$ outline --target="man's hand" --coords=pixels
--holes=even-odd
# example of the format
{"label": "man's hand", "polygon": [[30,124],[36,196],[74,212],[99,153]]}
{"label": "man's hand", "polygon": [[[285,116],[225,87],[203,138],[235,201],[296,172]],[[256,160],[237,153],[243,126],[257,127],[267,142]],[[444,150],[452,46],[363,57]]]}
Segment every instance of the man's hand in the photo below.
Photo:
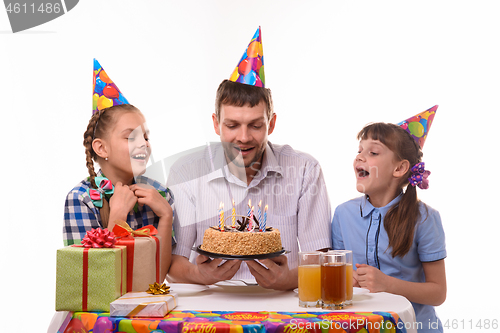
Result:
{"label": "man's hand", "polygon": [[285,290],[292,290],[298,286],[298,269],[290,270],[287,263],[287,257],[283,255],[269,259],[265,259],[257,261],[245,261],[251,273],[255,278],[258,284],[263,287],[268,289]]}
{"label": "man's hand", "polygon": [[217,282],[231,279],[235,275],[239,268],[241,264],[241,260],[230,260],[225,262],[221,264],[222,259],[212,259],[206,256],[202,255],[198,255],[196,259],[197,269],[199,273],[198,277],[201,283],[207,285],[213,284]]}

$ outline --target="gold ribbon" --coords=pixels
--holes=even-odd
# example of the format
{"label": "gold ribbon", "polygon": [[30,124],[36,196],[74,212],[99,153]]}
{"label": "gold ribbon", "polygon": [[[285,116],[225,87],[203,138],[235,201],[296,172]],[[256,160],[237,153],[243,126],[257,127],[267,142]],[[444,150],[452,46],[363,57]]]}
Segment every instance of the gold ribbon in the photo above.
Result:
{"label": "gold ribbon", "polygon": [[169,293],[170,286],[167,286],[164,282],[161,286],[158,282],[153,283],[155,284],[149,284],[149,288],[146,292],[150,294],[157,295],[164,295]]}
{"label": "gold ribbon", "polygon": [[[124,229],[130,234],[141,237],[151,237],[151,230],[145,227],[141,228],[137,230],[133,230],[128,224],[127,222],[121,220],[117,220],[116,222],[115,220],[115,225],[118,225]],[[115,231],[115,229],[112,230]]]}
{"label": "gold ribbon", "polygon": [[[134,308],[131,312],[126,315],[126,317],[131,317],[135,316],[141,311],[148,305],[151,304],[164,302],[167,306],[167,313],[171,310],[168,305],[168,301],[155,301],[151,302],[145,302],[141,303]],[[166,297],[172,297],[174,300],[174,306],[172,309],[176,307],[177,305],[176,299],[174,295],[167,294],[165,295],[154,295],[142,297],[135,297],[136,298],[142,298],[159,297],[157,296]],[[122,299],[134,299],[134,297],[133,297],[129,298],[119,298]]]}

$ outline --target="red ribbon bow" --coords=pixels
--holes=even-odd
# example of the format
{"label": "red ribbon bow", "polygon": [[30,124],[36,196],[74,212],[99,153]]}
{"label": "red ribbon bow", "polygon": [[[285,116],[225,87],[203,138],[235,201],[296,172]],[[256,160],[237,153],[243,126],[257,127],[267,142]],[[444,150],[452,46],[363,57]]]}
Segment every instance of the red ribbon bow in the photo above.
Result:
{"label": "red ribbon bow", "polygon": [[102,229],[98,228],[96,229],[92,229],[86,233],[84,237],[81,242],[84,247],[89,248],[109,248],[113,247],[116,242],[115,236],[113,232],[112,232],[107,229]]}

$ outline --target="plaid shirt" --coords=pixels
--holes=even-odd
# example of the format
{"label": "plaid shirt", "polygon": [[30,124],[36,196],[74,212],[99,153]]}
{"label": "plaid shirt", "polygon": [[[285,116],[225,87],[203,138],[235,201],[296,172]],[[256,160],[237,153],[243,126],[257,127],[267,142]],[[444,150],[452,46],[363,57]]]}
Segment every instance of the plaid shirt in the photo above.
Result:
{"label": "plaid shirt", "polygon": [[[63,242],[65,246],[76,244],[80,244],[87,231],[91,230],[91,228],[102,228],[100,211],[93,203],[86,190],[91,186],[89,179],[87,178],[74,187],[68,194],[66,198],[64,213]],[[159,219],[148,205],[144,205],[133,210],[127,215],[127,222],[131,228],[135,230],[147,225],[152,225],[158,228]],[[173,209],[173,205],[174,201],[169,189],[165,187],[157,181],[144,177],[140,176],[136,178],[136,183],[141,184],[147,184],[152,186],[157,190],[164,193],[167,200]],[[175,244],[175,239],[173,235],[172,244]],[[98,171],[98,176],[102,176],[102,172]]]}

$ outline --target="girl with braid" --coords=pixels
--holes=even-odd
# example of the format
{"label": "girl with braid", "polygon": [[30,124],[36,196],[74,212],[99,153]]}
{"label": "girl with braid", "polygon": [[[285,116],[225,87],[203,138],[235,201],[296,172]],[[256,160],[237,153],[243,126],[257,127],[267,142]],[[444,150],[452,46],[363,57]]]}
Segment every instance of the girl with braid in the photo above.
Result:
{"label": "girl with braid", "polygon": [[438,106],[435,106],[397,125],[384,123],[375,123],[366,126],[358,133],[359,149],[353,164],[357,188],[364,196],[345,202],[336,208],[332,224],[333,249],[344,249],[353,251],[353,263],[356,269],[353,274],[355,286],[367,289],[371,292],[387,292],[404,296],[413,304],[417,320],[415,327],[420,332],[443,332],[443,327],[435,312],[434,307],[443,303],[446,297],[446,278],[444,260],[446,256],[445,237],[439,212],[417,199],[417,188],[427,189],[429,172],[422,161],[422,148]]}
{"label": "girl with braid", "polygon": [[[87,232],[93,228],[106,228],[112,230],[117,220],[126,221],[134,230],[150,224],[156,227],[161,238],[161,278],[164,278],[170,265],[172,238],[173,201],[169,190],[156,181],[142,176],[151,153],[151,148],[144,116],[136,107],[130,105],[96,60],[94,60],[94,112],[85,131],[83,144],[85,148],[86,160],[89,176],[74,187],[67,195],[65,204],[63,237],[65,245],[79,244]],[[94,161],[99,164],[101,170],[95,171]]]}

